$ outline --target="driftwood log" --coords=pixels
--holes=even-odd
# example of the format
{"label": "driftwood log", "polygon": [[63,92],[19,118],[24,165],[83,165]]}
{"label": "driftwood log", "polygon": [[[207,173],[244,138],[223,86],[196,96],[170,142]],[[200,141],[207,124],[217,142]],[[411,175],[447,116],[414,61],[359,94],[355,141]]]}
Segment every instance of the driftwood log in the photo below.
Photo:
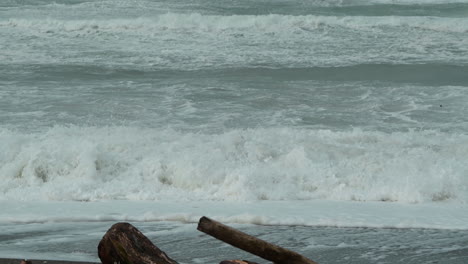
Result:
{"label": "driftwood log", "polygon": [[[117,223],[112,226],[103,237],[98,246],[98,256],[103,264],[179,264],[170,258],[136,228],[128,223]],[[202,217],[199,222],[197,229],[222,241],[267,260],[269,260],[277,264],[317,264],[317,263],[297,253],[272,244],[244,233],[213,220],[206,217]],[[225,260],[219,264],[258,264],[245,260]]]}
{"label": "driftwood log", "polygon": [[177,262],[168,257],[166,254],[157,247],[135,227],[128,223],[117,223],[112,226],[103,237],[98,246],[98,255],[101,260],[102,264],[112,264],[116,263],[123,264],[177,264]]}
{"label": "driftwood log", "polygon": [[317,263],[297,253],[269,243],[263,240],[254,237],[206,217],[202,217],[199,221],[198,227],[197,229],[222,241],[236,247],[262,258],[273,262],[276,264],[317,264]]}

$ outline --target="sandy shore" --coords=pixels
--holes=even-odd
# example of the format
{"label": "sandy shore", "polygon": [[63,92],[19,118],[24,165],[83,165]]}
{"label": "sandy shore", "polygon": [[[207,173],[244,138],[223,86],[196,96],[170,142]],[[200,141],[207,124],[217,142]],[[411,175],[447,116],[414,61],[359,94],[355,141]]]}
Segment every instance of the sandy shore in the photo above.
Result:
{"label": "sandy shore", "polygon": [[[83,262],[67,261],[47,260],[33,260],[35,259],[29,261],[32,261],[32,264],[99,264],[96,262]],[[22,259],[4,259],[0,258],[0,264],[20,264],[21,260]]]}

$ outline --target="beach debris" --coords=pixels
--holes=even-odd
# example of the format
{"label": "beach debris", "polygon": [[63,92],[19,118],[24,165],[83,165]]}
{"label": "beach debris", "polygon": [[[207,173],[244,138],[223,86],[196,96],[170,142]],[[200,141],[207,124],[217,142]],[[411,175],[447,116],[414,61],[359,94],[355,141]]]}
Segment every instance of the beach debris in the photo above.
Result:
{"label": "beach debris", "polygon": [[[98,246],[98,255],[101,260],[102,264],[112,264],[116,263],[123,264],[178,264],[175,260],[171,259],[136,228],[131,224],[122,222],[115,224],[109,229],[100,242]],[[199,221],[197,229],[217,239],[262,258],[271,261],[276,264],[317,264],[317,263],[293,251],[283,248],[247,234],[206,217],[201,217]],[[219,264],[257,264],[257,263],[245,260],[224,260]]]}
{"label": "beach debris", "polygon": [[100,242],[98,246],[98,255],[102,263],[103,264],[112,264],[116,263],[125,264],[177,264],[177,262],[171,259],[136,228],[132,225],[128,223],[116,223],[109,229]]}
{"label": "beach debris", "polygon": [[317,263],[293,251],[286,249],[249,235],[226,225],[206,217],[202,217],[199,221],[197,229],[213,237],[231,245],[267,260],[274,262],[276,264],[317,264]]}

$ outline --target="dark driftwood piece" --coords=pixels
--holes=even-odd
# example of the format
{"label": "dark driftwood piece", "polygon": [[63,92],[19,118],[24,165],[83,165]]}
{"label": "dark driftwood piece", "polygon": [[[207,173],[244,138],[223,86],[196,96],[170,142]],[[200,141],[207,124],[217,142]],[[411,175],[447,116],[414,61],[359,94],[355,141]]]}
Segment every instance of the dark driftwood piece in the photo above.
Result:
{"label": "dark driftwood piece", "polygon": [[98,255],[101,260],[102,264],[112,264],[116,263],[125,264],[177,264],[177,262],[168,257],[166,254],[157,247],[135,227],[128,223],[117,223],[112,226],[103,237],[98,246]]}
{"label": "dark driftwood piece", "polygon": [[206,217],[202,217],[199,221],[198,230],[203,232],[231,245],[258,256],[262,258],[273,262],[276,264],[317,264],[317,263],[297,253],[269,243],[263,240],[254,237],[210,219]]}

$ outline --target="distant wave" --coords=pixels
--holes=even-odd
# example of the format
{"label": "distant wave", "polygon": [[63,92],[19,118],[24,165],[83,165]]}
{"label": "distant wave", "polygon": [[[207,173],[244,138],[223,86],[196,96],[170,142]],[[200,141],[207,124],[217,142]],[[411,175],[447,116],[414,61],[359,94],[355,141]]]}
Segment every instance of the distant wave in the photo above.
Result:
{"label": "distant wave", "polygon": [[[468,3],[466,0],[356,0],[352,1],[338,0],[329,0],[325,1],[321,0],[311,0],[307,3],[312,6],[330,6],[334,7],[339,6],[351,6],[374,5],[383,5],[387,4],[400,5],[412,5],[416,4],[420,5],[451,4],[459,4]],[[89,0],[56,0],[51,3],[51,1],[43,0],[6,0],[0,4],[0,7],[29,6],[28,5],[34,6],[37,5],[87,5],[94,4],[95,1]],[[135,3],[131,0],[117,2],[110,0],[106,1],[99,1],[101,2],[108,3],[119,6],[129,6]],[[271,3],[276,4],[284,4],[290,2],[286,0],[265,1],[267,0],[258,0],[255,2],[266,5]],[[204,2],[197,3],[197,1],[193,1],[192,5],[201,4]],[[232,2],[224,0],[220,0],[221,3]],[[243,0],[238,2],[243,3]],[[144,3],[147,1],[141,1]]]}
{"label": "distant wave", "polygon": [[212,200],[235,201],[280,200],[311,200],[322,199],[362,201],[394,201],[409,203],[450,201],[460,203],[468,202],[468,182],[466,176],[468,168],[465,158],[468,154],[468,136],[433,131],[384,133],[357,130],[345,132],[335,132],[327,130],[308,130],[284,128],[234,130],[219,134],[184,133],[170,130],[144,129],[125,127],[56,127],[47,131],[35,133],[24,133],[2,129],[0,133],[0,166],[0,200],[69,200],[92,201],[105,199],[144,200]]}
{"label": "distant wave", "polygon": [[271,15],[233,15],[229,16],[209,15],[204,15],[196,13],[186,14],[168,13],[159,15],[134,19],[108,19],[104,20],[96,19],[91,20],[27,19],[14,18],[0,21],[0,27],[22,28],[41,31],[45,33],[87,31],[94,32],[111,31],[130,31],[134,33],[143,32],[147,33],[168,30],[185,30],[220,31],[232,29],[246,29],[269,32],[288,31],[296,29],[301,30],[311,30],[320,27],[339,27],[355,29],[368,29],[386,27],[399,27],[421,29],[436,31],[464,33],[468,31],[468,24],[465,18],[406,17],[386,16],[381,17],[375,16],[349,16],[345,17],[333,16],[300,15],[298,16],[269,14]]}
{"label": "distant wave", "polygon": [[[356,16],[274,15],[204,15],[197,13],[169,13],[165,14],[136,18],[97,18],[93,19],[21,18],[0,19],[0,29],[6,40],[0,54],[0,61],[9,65],[72,64],[131,66],[136,69],[156,67],[167,69],[186,69],[191,70],[205,68],[282,67],[301,68],[315,66],[343,66],[361,64],[450,64],[463,65],[468,63],[468,46],[464,37],[468,31],[468,24],[465,18],[408,17],[390,16],[380,16],[376,17]],[[57,42],[67,49],[58,49],[53,52],[44,52],[44,48],[53,46]],[[22,42],[24,38],[34,39],[34,41]],[[18,42],[24,43],[18,46]]]}
{"label": "distant wave", "polygon": [[140,65],[134,66],[94,65],[38,64],[27,67],[21,66],[10,66],[13,70],[4,78],[13,80],[26,77],[18,77],[18,68],[29,70],[29,77],[33,80],[39,80],[48,76],[75,79],[81,78],[89,80],[102,80],[128,78],[150,78],[155,75],[162,79],[170,78],[188,79],[203,76],[207,78],[214,78],[221,75],[226,77],[251,78],[265,77],[281,81],[302,81],[307,80],[330,81],[372,81],[421,84],[429,86],[452,85],[464,86],[468,81],[468,65],[448,65],[443,63],[407,64],[378,64],[356,64],[349,62],[342,62],[332,66],[312,65],[308,67],[286,67],[280,64],[267,67],[256,65],[249,65],[249,67],[240,68],[227,65],[214,69],[199,67],[202,69],[172,69],[168,67],[144,67]]}

